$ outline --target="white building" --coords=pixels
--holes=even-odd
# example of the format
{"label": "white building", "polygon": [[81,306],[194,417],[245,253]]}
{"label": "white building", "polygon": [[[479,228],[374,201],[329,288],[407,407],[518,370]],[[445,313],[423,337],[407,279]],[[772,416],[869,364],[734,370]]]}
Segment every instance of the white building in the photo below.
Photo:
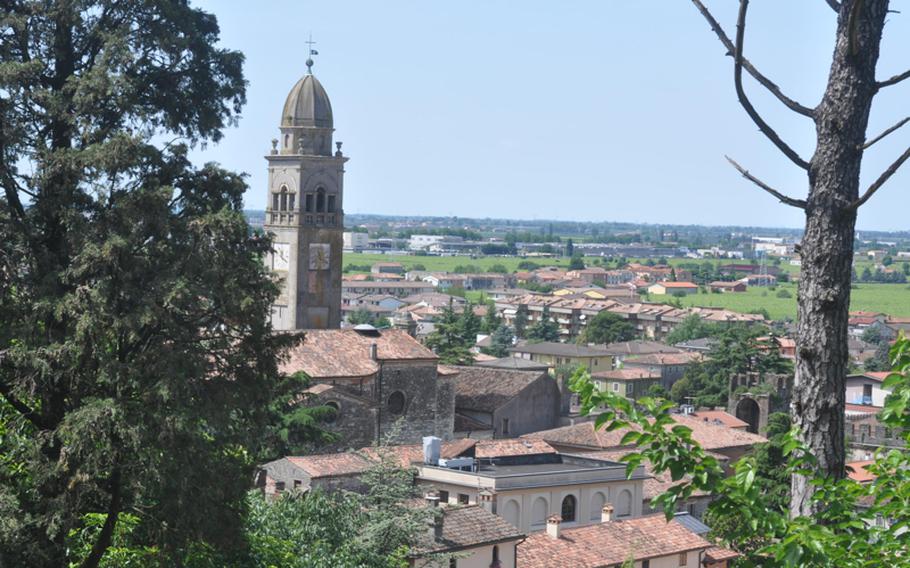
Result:
{"label": "white building", "polygon": [[359,252],[368,248],[369,243],[368,234],[360,232],[343,232],[343,250],[346,252]]}

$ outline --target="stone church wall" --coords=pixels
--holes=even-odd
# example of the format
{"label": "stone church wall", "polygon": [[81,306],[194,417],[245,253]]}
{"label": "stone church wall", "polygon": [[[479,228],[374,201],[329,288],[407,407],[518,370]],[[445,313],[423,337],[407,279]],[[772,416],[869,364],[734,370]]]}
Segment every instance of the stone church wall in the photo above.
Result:
{"label": "stone church wall", "polygon": [[[393,432],[397,435],[393,443],[400,444],[420,443],[423,436],[436,435],[444,439],[451,439],[453,434],[454,418],[454,391],[449,380],[438,376],[435,362],[431,363],[384,363],[381,372],[381,425],[383,437]],[[393,397],[394,393],[401,393],[404,397],[404,411],[395,413]]]}

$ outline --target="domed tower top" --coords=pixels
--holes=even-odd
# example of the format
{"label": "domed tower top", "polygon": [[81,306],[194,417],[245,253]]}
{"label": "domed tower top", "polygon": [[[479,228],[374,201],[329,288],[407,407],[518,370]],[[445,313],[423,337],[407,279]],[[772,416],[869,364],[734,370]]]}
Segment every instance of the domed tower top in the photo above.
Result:
{"label": "domed tower top", "polygon": [[[331,105],[328,95],[319,81],[309,72],[295,84],[288,95],[284,106],[281,121],[281,127],[302,127],[333,128],[333,118]],[[308,60],[309,68],[312,61]]]}

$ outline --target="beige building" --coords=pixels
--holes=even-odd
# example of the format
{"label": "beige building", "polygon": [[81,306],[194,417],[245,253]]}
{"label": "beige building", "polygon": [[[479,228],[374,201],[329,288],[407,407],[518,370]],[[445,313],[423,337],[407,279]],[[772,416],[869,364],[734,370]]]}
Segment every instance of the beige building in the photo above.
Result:
{"label": "beige building", "polygon": [[590,377],[601,392],[610,392],[634,400],[647,395],[652,385],[660,384],[661,380],[660,374],[644,369],[628,369],[617,369],[594,373]]}
{"label": "beige building", "polygon": [[547,365],[552,370],[565,366],[575,367],[582,366],[592,373],[613,369],[613,358],[603,349],[570,343],[543,342],[539,343],[527,343],[508,349],[512,356]]}
{"label": "beige building", "polygon": [[659,282],[648,287],[647,290],[649,294],[659,295],[676,294],[683,294],[688,295],[697,293],[699,287],[695,284],[690,282],[668,282]]}
{"label": "beige building", "polygon": [[624,463],[558,453],[546,443],[533,440],[498,440],[475,446],[475,457],[429,460],[416,464],[419,483],[433,487],[439,493],[441,502],[452,505],[480,504],[526,533],[546,529],[546,518],[556,513],[565,519],[565,526],[582,526],[599,522],[602,508],[607,503],[613,504],[618,518],[630,518],[642,515],[644,469],[639,466],[627,480]]}

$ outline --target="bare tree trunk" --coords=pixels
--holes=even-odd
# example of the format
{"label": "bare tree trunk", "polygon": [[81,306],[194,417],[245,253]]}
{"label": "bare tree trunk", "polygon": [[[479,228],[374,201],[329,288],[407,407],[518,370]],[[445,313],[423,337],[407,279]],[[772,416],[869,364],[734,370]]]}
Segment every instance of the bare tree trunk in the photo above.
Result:
{"label": "bare tree trunk", "polygon": [[[802,264],[799,284],[796,371],[792,413],[801,437],[817,458],[819,474],[837,478],[845,474],[845,387],[848,364],[848,320],[856,213],[854,202],[859,198],[859,178],[867,125],[872,102],[877,90],[875,71],[888,0],[845,0],[839,11],[835,51],[823,100],[816,109],[817,146],[808,170],[810,189],[806,205],[806,223],[801,252]],[[794,476],[792,483],[791,515],[809,515],[814,509],[811,500],[813,489],[805,476]]]}

